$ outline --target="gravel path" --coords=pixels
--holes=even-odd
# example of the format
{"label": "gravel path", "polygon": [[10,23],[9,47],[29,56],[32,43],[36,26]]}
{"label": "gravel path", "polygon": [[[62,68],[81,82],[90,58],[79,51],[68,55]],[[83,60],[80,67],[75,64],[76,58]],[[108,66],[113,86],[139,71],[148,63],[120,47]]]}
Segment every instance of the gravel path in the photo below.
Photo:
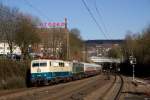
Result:
{"label": "gravel path", "polygon": [[150,85],[148,84],[140,84],[132,81],[132,77],[125,77],[124,75],[124,85],[123,90],[121,95],[120,100],[150,100],[150,96],[146,94],[149,92],[150,92]]}

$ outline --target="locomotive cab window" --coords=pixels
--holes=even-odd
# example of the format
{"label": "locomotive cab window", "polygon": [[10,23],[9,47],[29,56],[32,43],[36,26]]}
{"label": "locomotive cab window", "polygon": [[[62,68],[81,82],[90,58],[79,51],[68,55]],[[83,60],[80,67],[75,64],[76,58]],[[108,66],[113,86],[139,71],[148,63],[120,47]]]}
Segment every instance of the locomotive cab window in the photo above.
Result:
{"label": "locomotive cab window", "polygon": [[41,64],[40,62],[40,67],[46,67],[47,65],[47,63],[46,62],[42,62]]}
{"label": "locomotive cab window", "polygon": [[34,63],[33,62],[32,67],[39,67],[39,63]]}
{"label": "locomotive cab window", "polygon": [[59,61],[59,66],[62,67],[64,67],[64,63],[60,62]]}

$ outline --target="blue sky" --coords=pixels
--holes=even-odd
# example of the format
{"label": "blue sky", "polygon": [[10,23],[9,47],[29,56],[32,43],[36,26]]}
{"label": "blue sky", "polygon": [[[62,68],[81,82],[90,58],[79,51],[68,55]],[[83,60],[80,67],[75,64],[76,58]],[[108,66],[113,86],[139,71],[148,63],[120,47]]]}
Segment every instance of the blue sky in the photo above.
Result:
{"label": "blue sky", "polygon": [[[105,33],[107,37],[107,39],[123,39],[128,31],[133,31],[131,32],[136,33],[140,32],[150,24],[150,0],[86,0],[87,5],[88,5],[96,19],[103,29],[105,32],[104,23],[107,31]],[[68,25],[69,29],[76,28],[80,30],[82,38],[86,40],[89,39],[106,39],[103,34],[98,28],[90,16],[88,12],[84,6],[81,0],[0,0],[3,4],[12,7],[16,7],[20,9],[20,11],[30,14],[37,17],[43,21],[44,22],[60,22],[64,21],[64,18],[67,17],[68,21]],[[99,10],[103,18],[99,18],[98,14],[96,13],[95,4],[96,2],[97,7]],[[34,8],[33,8],[29,5],[32,4]]]}

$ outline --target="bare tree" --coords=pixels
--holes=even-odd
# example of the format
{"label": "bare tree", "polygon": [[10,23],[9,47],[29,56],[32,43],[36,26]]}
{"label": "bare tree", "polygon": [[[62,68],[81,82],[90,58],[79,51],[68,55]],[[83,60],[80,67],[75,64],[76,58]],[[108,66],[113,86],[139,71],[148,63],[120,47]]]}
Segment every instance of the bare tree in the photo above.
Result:
{"label": "bare tree", "polygon": [[37,30],[35,23],[33,23],[33,20],[31,16],[27,16],[22,14],[22,15],[19,16],[18,29],[16,33],[15,42],[20,48],[22,53],[22,56],[25,60],[28,54],[29,45],[32,45],[36,43],[40,42],[40,40],[39,35],[38,35],[36,30]]}
{"label": "bare tree", "polygon": [[150,60],[150,25],[149,27],[144,30],[144,31],[137,35],[127,35],[125,41],[125,42],[122,47],[123,47],[123,51],[124,51],[123,53],[125,58],[128,59],[131,55],[137,58],[137,63],[144,64],[149,64]]}
{"label": "bare tree", "polygon": [[80,35],[80,31],[77,29],[71,29],[70,34],[70,54],[72,58],[72,59],[77,60],[82,60],[83,56],[82,58],[83,55],[82,52],[84,44],[83,46],[83,42]]}
{"label": "bare tree", "polygon": [[12,8],[12,9],[5,6],[1,4],[0,5],[0,33],[3,40],[4,41],[8,43],[10,51],[10,54],[14,53],[13,52],[14,47],[15,43],[15,35],[17,28],[17,21],[18,13],[18,9],[14,8]]}

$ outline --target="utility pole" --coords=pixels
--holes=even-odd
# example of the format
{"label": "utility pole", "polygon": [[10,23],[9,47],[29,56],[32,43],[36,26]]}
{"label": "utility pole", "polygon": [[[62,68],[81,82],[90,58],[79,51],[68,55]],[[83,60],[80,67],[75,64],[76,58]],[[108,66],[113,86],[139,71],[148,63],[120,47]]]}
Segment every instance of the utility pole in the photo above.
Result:
{"label": "utility pole", "polygon": [[54,48],[55,48],[54,45],[55,47],[54,40],[55,42],[54,38],[55,30],[55,26],[53,26],[52,39],[52,56],[53,54],[52,58],[56,58],[55,57],[54,51],[55,53]]}
{"label": "utility pole", "polygon": [[6,48],[5,45],[5,39],[4,42],[4,56],[6,54],[5,51],[6,51],[5,48]]}
{"label": "utility pole", "polygon": [[65,18],[65,26],[66,34],[67,38],[66,36],[67,40],[67,60],[70,60],[70,49],[69,36],[69,32],[67,26],[67,18]]}
{"label": "utility pole", "polygon": [[87,60],[87,47],[85,42],[83,45],[83,61],[86,62]]}

